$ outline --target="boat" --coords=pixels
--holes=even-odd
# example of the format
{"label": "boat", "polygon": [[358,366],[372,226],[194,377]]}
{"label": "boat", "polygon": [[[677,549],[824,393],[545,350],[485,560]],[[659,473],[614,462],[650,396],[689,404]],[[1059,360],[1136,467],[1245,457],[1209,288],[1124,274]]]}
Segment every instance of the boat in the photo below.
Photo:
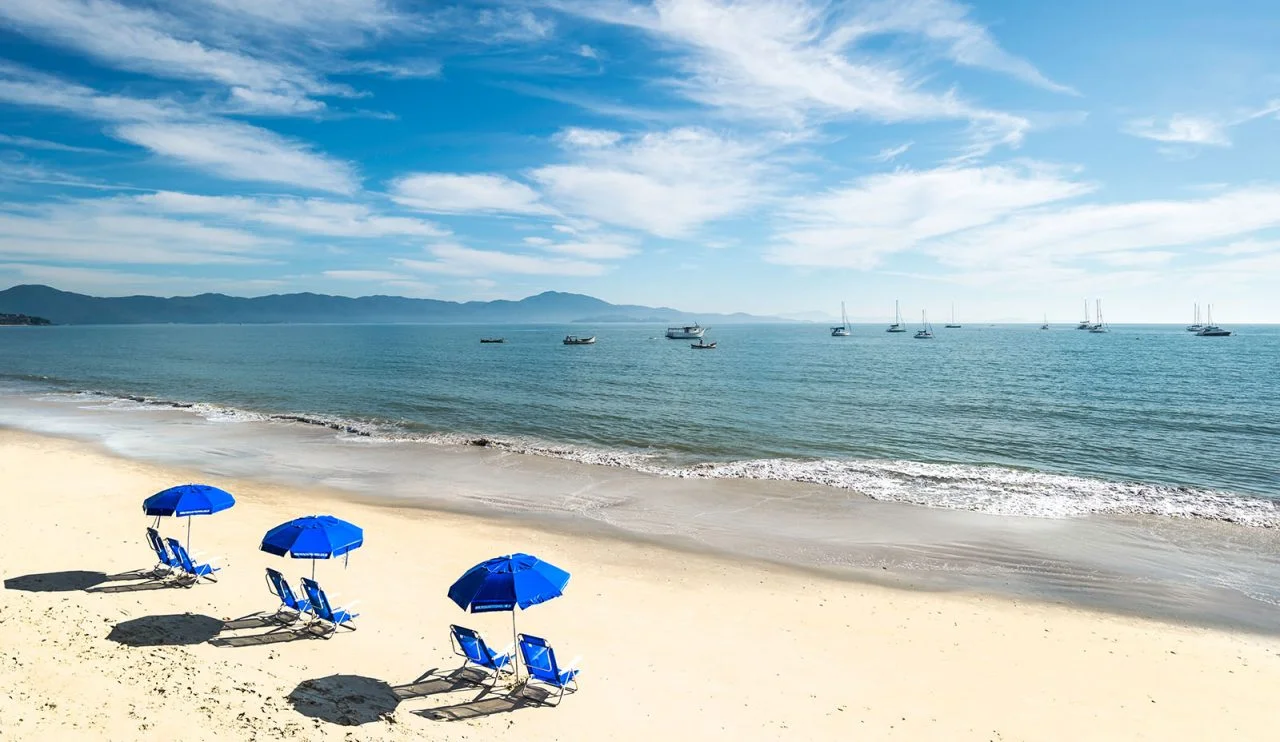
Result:
{"label": "boat", "polygon": [[707,328],[701,327],[696,321],[694,325],[675,327],[668,327],[666,331],[666,338],[671,339],[701,339]]}
{"label": "boat", "polygon": [[1080,330],[1090,330],[1093,326],[1089,317],[1087,298],[1084,302],[1084,318],[1075,329]]}
{"label": "boat", "polygon": [[563,343],[565,345],[591,345],[596,343],[596,336],[582,337],[569,335],[564,338]]}
{"label": "boat", "polygon": [[1213,324],[1211,310],[1211,305],[1206,308],[1206,322],[1200,330],[1196,332],[1196,336],[1217,337],[1231,336],[1232,332]]}
{"label": "boat", "polygon": [[899,302],[895,299],[895,321],[887,328],[886,332],[893,333],[902,333],[906,332],[906,328],[903,326],[899,306]]}
{"label": "boat", "polygon": [[922,309],[922,323],[923,327],[915,333],[914,338],[917,339],[932,339],[934,336],[932,327],[928,322],[926,312]]}
{"label": "boat", "polygon": [[500,344],[505,343],[505,338],[497,337],[493,337],[489,338],[481,338],[480,341],[483,344]]}
{"label": "boat", "polygon": [[831,327],[831,336],[836,337],[847,337],[851,335],[851,329],[848,320],[844,302],[842,302],[842,325]]}
{"label": "boat", "polygon": [[1088,328],[1090,333],[1106,333],[1109,329],[1103,319],[1101,308],[1101,302],[1099,298],[1096,302],[1096,309],[1095,316],[1096,322]]}
{"label": "boat", "polygon": [[718,346],[716,342],[707,343],[700,338],[698,343],[691,343],[690,347],[694,349],[714,349]]}
{"label": "boat", "polygon": [[1200,322],[1200,309],[1198,304],[1194,304],[1194,315],[1193,324],[1188,326],[1185,329],[1189,332],[1198,333],[1206,326]]}
{"label": "boat", "polygon": [[944,328],[951,329],[958,329],[962,327],[960,324],[956,323],[955,318],[954,307],[954,303],[952,303],[951,308],[951,323],[944,325]]}
{"label": "boat", "polygon": [[1050,328],[1049,324],[1047,320],[1047,313],[1044,318],[1044,323],[1040,326],[1039,330],[1049,330]]}

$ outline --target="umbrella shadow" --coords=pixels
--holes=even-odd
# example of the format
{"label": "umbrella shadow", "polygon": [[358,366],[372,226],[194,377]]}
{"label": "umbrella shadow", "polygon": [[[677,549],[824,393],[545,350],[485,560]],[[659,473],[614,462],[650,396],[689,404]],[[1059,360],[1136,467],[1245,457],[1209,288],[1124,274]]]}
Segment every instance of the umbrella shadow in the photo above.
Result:
{"label": "umbrella shadow", "polygon": [[79,570],[71,570],[59,572],[32,574],[15,577],[4,580],[4,589],[32,592],[61,592],[84,591],[108,580],[108,575],[102,572]]}
{"label": "umbrella shadow", "polygon": [[394,713],[400,700],[390,685],[383,681],[364,676],[339,674],[303,681],[289,694],[288,699],[298,713],[308,717],[346,726],[356,726],[386,719]]}
{"label": "umbrella shadow", "polygon": [[219,633],[223,624],[222,620],[206,615],[188,613],[145,616],[116,624],[106,638],[128,646],[138,647],[192,645],[207,642]]}
{"label": "umbrella shadow", "polygon": [[531,688],[527,686],[504,694],[491,694],[483,691],[476,699],[466,702],[415,711],[414,714],[433,721],[462,721],[517,711],[524,708],[534,708],[547,705],[546,701],[550,694],[542,688]]}

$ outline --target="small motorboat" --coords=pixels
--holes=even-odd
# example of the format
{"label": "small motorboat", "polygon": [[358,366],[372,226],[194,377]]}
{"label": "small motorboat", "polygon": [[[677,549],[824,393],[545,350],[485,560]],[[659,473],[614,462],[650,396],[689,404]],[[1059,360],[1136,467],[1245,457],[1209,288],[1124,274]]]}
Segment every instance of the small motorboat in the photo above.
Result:
{"label": "small motorboat", "polygon": [[564,338],[563,343],[565,345],[591,345],[596,343],[596,336],[582,337],[569,335]]}
{"label": "small motorboat", "polygon": [[484,344],[500,344],[505,343],[505,338],[498,337],[496,338],[481,338],[480,342]]}
{"label": "small motorboat", "polygon": [[694,349],[714,349],[718,346],[716,342],[707,343],[703,340],[700,339],[698,343],[691,343],[690,347]]}

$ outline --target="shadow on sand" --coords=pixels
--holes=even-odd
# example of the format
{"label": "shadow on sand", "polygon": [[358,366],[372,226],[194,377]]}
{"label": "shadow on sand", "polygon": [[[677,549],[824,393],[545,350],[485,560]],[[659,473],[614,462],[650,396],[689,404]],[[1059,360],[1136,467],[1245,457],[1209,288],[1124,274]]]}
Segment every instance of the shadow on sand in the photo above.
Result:
{"label": "shadow on sand", "polygon": [[326,677],[303,681],[288,696],[289,701],[300,714],[339,725],[356,726],[385,719],[394,713],[400,700],[390,685],[383,681],[359,675],[332,675]]}
{"label": "shadow on sand", "polygon": [[187,613],[145,616],[118,623],[108,635],[108,639],[128,646],[141,647],[183,645],[192,645],[207,642],[221,631],[224,622],[216,618],[204,615]]}
{"label": "shadow on sand", "polygon": [[466,667],[447,672],[430,670],[411,683],[393,687],[393,692],[402,701],[464,691],[468,691],[474,695],[465,701],[413,711],[415,715],[436,721],[458,721],[511,712],[524,708],[544,705],[550,694],[540,688],[527,687],[512,689],[490,686],[492,679],[486,672],[474,667]]}
{"label": "shadow on sand", "polygon": [[265,628],[269,630],[262,633],[233,636],[217,636],[208,640],[211,645],[222,648],[227,648],[261,646],[317,638],[316,634],[309,630],[305,623],[283,621],[276,615],[257,612],[243,617],[223,622],[218,633],[229,631],[239,631]]}

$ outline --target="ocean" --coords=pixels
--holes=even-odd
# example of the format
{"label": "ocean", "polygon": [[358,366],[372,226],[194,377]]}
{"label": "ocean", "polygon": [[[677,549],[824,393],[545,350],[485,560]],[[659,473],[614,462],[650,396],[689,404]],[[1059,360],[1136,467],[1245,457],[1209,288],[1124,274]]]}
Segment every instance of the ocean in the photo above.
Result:
{"label": "ocean", "polygon": [[[810,567],[887,572],[883,578],[948,589],[992,589],[1211,621],[1280,627],[1280,326],[1236,327],[1233,338],[1200,338],[1174,326],[1115,326],[1105,335],[1057,327],[969,325],[922,340],[864,325],[841,339],[814,325],[739,325],[710,328],[718,349],[698,352],[654,326],[211,325],[6,328],[0,331],[0,425],[96,440],[124,455],[201,467],[214,474],[267,477],[453,509],[528,516]],[[595,346],[563,346],[569,333],[599,336]],[[479,344],[490,335],[505,336],[505,344]]]}

